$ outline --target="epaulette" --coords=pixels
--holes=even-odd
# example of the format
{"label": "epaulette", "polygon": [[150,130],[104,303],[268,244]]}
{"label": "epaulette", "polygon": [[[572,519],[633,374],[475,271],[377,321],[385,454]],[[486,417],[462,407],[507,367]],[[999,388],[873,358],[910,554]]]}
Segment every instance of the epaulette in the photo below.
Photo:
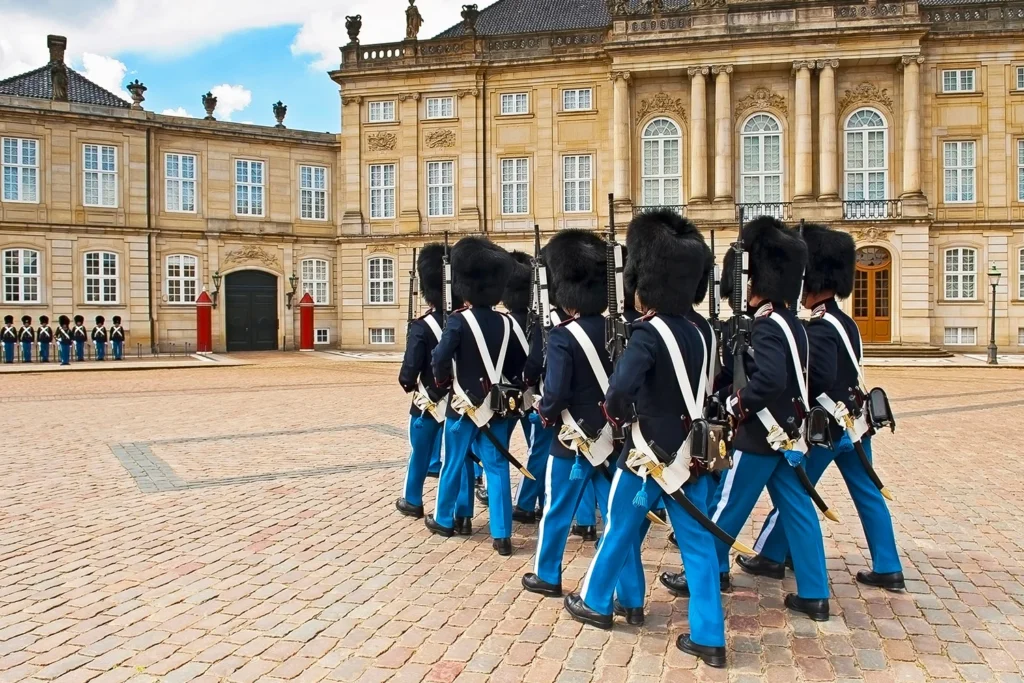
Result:
{"label": "epaulette", "polygon": [[432,308],[427,311],[427,312],[415,319],[415,320],[420,321],[421,321],[429,317],[434,314],[434,309]]}
{"label": "epaulette", "polygon": [[463,311],[469,310],[470,307],[468,305],[464,305],[464,306],[459,308],[452,311],[452,314],[464,312]]}
{"label": "epaulette", "polygon": [[755,319],[769,316],[771,314],[774,312],[774,308],[771,302],[766,302],[758,308],[754,316]]}
{"label": "epaulette", "polygon": [[656,311],[652,310],[643,315],[635,321],[635,323],[646,322],[652,318],[656,315]]}
{"label": "epaulette", "polygon": [[578,319],[578,316],[574,316],[566,319],[559,322],[555,327],[565,327],[570,323]]}
{"label": "epaulette", "polygon": [[811,319],[819,319],[823,317],[827,311],[826,307],[824,303],[822,303],[815,307],[812,311],[811,315]]}

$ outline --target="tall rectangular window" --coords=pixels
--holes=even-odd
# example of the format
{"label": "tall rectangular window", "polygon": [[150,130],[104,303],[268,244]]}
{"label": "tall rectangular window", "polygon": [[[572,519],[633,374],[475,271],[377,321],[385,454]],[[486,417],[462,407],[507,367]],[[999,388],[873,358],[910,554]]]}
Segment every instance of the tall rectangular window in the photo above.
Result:
{"label": "tall rectangular window", "polygon": [[372,164],[370,168],[370,219],[390,219],[395,218],[396,164]]}
{"label": "tall rectangular window", "polygon": [[302,276],[301,283],[303,293],[309,292],[316,305],[329,305],[329,285],[328,262],[323,259],[304,259],[301,263],[301,272]]}
{"label": "tall rectangular window", "polygon": [[1020,249],[1018,252],[1018,298],[1024,300],[1024,249]]}
{"label": "tall rectangular window", "polygon": [[1017,169],[1018,191],[1018,200],[1024,203],[1024,139],[1017,140]]}
{"label": "tall rectangular window", "polygon": [[1016,69],[1016,90],[1024,90],[1024,66],[1017,66]]}
{"label": "tall rectangular window", "polygon": [[454,98],[449,96],[447,97],[431,97],[426,99],[426,118],[430,119],[449,118],[454,118]]}
{"label": "tall rectangular window", "polygon": [[85,303],[118,303],[118,255],[111,252],[85,252]]}
{"label": "tall rectangular window", "polygon": [[500,98],[500,111],[502,115],[525,114],[529,112],[528,105],[528,97],[527,93],[511,93],[507,94],[502,94]]}
{"label": "tall rectangular window", "polygon": [[327,216],[326,210],[327,200],[326,177],[327,171],[326,167],[300,165],[299,169],[300,181],[300,215],[302,219],[313,220],[326,220]]}
{"label": "tall rectangular window", "polygon": [[956,70],[942,70],[942,90],[944,93],[965,92],[974,92],[975,88],[975,69],[960,69]]}
{"label": "tall rectangular window", "polygon": [[369,122],[388,122],[395,121],[395,101],[376,101],[369,103]]}
{"label": "tall rectangular window", "polygon": [[368,279],[369,283],[368,294],[370,304],[395,304],[395,283],[394,278],[395,260],[390,257],[374,257],[368,261]]}
{"label": "tall rectangular window", "polygon": [[165,190],[166,210],[173,212],[195,212],[196,183],[196,159],[195,155],[168,153],[165,157]]}
{"label": "tall rectangular window", "polygon": [[970,248],[953,248],[945,251],[944,264],[945,298],[951,300],[972,300],[976,298],[977,259],[977,250]]}
{"label": "tall rectangular window", "polygon": [[264,216],[264,162],[238,159],[235,163],[236,169],[236,215]]}
{"label": "tall rectangular window", "polygon": [[590,110],[592,107],[592,89],[569,89],[563,91],[563,111],[571,111]]}
{"label": "tall rectangular window", "polygon": [[39,269],[40,253],[34,250],[26,249],[8,249],[3,251],[3,297],[4,303],[40,303],[40,274]]}
{"label": "tall rectangular window", "polygon": [[944,201],[948,203],[971,203],[975,201],[975,141],[963,141],[961,142],[944,142]]}
{"label": "tall rectangular window", "polygon": [[38,141],[31,139],[10,138],[4,137],[2,141],[2,153],[0,153],[0,167],[2,165],[3,201],[35,203],[39,201],[38,196]]}
{"label": "tall rectangular window", "polygon": [[116,147],[105,145],[85,144],[83,148],[84,190],[84,206],[117,208],[117,162]]}
{"label": "tall rectangular window", "polygon": [[428,217],[449,217],[454,215],[454,161],[427,162]]}
{"label": "tall rectangular window", "polygon": [[592,166],[592,155],[570,155],[563,157],[563,211],[568,212],[588,212],[592,211],[591,200]]}
{"label": "tall rectangular window", "polygon": [[501,159],[501,174],[502,214],[508,215],[525,214],[529,213],[529,159],[525,158]]}
{"label": "tall rectangular window", "polygon": [[198,294],[198,260],[196,256],[184,254],[175,254],[167,257],[166,283],[166,294],[168,303],[177,304],[194,304]]}

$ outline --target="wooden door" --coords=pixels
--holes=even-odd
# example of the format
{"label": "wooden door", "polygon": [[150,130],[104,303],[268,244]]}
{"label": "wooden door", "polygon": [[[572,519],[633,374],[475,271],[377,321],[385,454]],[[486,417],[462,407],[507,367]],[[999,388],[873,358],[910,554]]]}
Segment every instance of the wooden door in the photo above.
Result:
{"label": "wooden door", "polygon": [[891,339],[891,258],[888,252],[880,247],[865,247],[858,250],[855,274],[853,300],[853,317],[858,326],[864,343],[889,343]]}
{"label": "wooden door", "polygon": [[230,274],[225,277],[225,294],[227,347],[227,351],[277,350],[278,319],[277,314],[277,289],[276,276],[260,271],[249,270]]}

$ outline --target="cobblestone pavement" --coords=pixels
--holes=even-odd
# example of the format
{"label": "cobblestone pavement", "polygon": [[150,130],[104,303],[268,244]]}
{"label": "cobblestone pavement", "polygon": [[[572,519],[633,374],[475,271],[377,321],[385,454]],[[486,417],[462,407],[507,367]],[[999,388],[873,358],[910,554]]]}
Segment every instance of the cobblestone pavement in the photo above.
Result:
{"label": "cobblestone pavement", "polygon": [[[844,517],[841,524],[823,522],[833,593],[833,619],[821,625],[785,612],[781,595],[795,586],[733,573],[737,586],[726,598],[731,666],[724,672],[709,669],[676,650],[673,639],[686,628],[686,604],[655,584],[658,571],[678,569],[679,557],[662,530],[653,531],[643,551],[649,586],[647,626],[602,632],[568,620],[560,603],[521,591],[518,579],[532,564],[535,528],[515,527],[513,556],[502,559],[489,548],[485,511],[476,516],[474,537],[443,540],[394,511],[406,457],[407,400],[394,382],[396,365],[344,363],[298,354],[268,354],[243,367],[125,373],[99,372],[58,380],[45,376],[0,378],[0,423],[5,446],[0,475],[0,681],[316,681],[664,681],[917,680],[1020,681],[1024,655],[1024,470],[1019,436],[1024,412],[1024,376],[1019,371],[957,368],[870,369],[869,378],[890,388],[899,431],[875,440],[877,468],[898,499],[892,507],[910,590],[900,596],[857,586],[853,574],[866,565],[866,543],[838,474],[828,472],[821,490]],[[567,550],[566,590],[579,582],[595,549],[573,538]],[[765,498],[741,537],[748,541],[767,510]]]}

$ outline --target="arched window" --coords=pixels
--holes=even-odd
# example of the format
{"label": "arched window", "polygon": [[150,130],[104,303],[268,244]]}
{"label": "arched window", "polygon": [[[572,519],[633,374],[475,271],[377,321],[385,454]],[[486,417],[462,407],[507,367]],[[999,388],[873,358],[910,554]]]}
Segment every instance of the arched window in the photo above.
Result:
{"label": "arched window", "polygon": [[182,254],[172,254],[167,257],[165,284],[167,302],[173,304],[194,304],[198,294],[198,258],[192,255]]}
{"label": "arched window", "polygon": [[[782,163],[781,126],[774,116],[764,113],[758,113],[750,117],[744,125],[741,134],[742,154],[741,177],[741,202],[745,204],[776,204],[782,202]],[[762,208],[761,213],[774,214],[775,210]]]}
{"label": "arched window", "polygon": [[26,249],[5,249],[3,253],[3,303],[40,303],[40,253],[34,250]]}
{"label": "arched window", "polygon": [[883,116],[876,110],[864,108],[853,112],[847,119],[845,129],[845,201],[859,204],[847,204],[847,218],[886,218],[884,201],[887,197],[888,177],[887,125]]}
{"label": "arched window", "polygon": [[396,303],[395,292],[395,260],[390,257],[375,257],[368,260],[368,279],[369,283],[368,296],[370,304],[392,304]]}
{"label": "arched window", "polygon": [[301,263],[301,284],[303,293],[309,292],[316,305],[329,305],[329,280],[328,261],[321,259],[304,259]]}
{"label": "arched window", "polygon": [[944,280],[945,300],[973,300],[977,298],[976,290],[977,268],[977,250],[972,248],[951,248],[944,251]]}
{"label": "arched window", "polygon": [[659,118],[650,122],[644,129],[642,135],[642,200],[644,206],[679,206],[683,204],[681,170],[681,133],[679,127],[669,119]]}

